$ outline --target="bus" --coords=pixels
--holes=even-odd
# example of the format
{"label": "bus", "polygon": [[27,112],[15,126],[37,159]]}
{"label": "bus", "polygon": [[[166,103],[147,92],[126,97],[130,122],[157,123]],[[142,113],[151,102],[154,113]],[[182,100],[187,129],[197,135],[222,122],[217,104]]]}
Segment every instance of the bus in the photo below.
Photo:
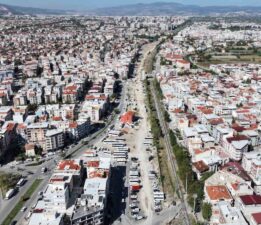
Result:
{"label": "bus", "polygon": [[119,136],[121,133],[121,131],[115,130],[111,130],[107,133],[111,136]]}
{"label": "bus", "polygon": [[122,158],[127,159],[127,156],[121,155],[114,155],[114,159],[117,159]]}
{"label": "bus", "polygon": [[144,145],[152,145],[152,142],[144,141],[146,142],[143,142]]}
{"label": "bus", "polygon": [[118,148],[116,147],[122,147],[126,146],[126,144],[120,143],[114,143],[116,144],[112,144],[112,147]]}
{"label": "bus", "polygon": [[153,140],[153,137],[145,137],[145,140]]}
{"label": "bus", "polygon": [[121,141],[126,141],[126,139],[124,138],[117,138],[114,140]]}
{"label": "bus", "polygon": [[125,150],[129,152],[129,147],[118,147],[117,150]]}
{"label": "bus", "polygon": [[111,144],[113,143],[116,143],[118,141],[114,140],[106,139],[102,142]]}
{"label": "bus", "polygon": [[125,158],[117,158],[116,160],[117,162],[121,162],[126,163],[127,161],[127,159]]}
{"label": "bus", "polygon": [[128,155],[128,152],[126,151],[114,151],[114,154],[118,154],[116,153],[121,154]]}
{"label": "bus", "polygon": [[130,178],[129,182],[135,182],[140,183],[142,181],[138,178]]}
{"label": "bus", "polygon": [[124,154],[127,155],[128,153],[129,152],[122,150],[124,151],[121,151],[117,150],[119,151],[114,151],[113,154],[118,154],[116,153],[120,154]]}
{"label": "bus", "polygon": [[154,196],[154,202],[160,201],[164,201],[164,196]]}
{"label": "bus", "polygon": [[23,186],[25,184],[26,180],[23,178],[21,178],[18,182],[16,186],[19,187]]}

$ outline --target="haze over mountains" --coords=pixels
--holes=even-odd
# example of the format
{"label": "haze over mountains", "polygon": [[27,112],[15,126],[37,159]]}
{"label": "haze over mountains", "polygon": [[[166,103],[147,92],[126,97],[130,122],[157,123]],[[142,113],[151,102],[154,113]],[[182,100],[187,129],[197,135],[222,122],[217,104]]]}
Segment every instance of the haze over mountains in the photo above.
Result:
{"label": "haze over mountains", "polygon": [[158,2],[148,4],[137,4],[125,6],[112,7],[108,8],[104,8],[93,10],[98,15],[117,15],[121,16],[128,15],[132,16],[143,15],[152,15],[150,16],[160,15],[207,15],[219,13],[223,14],[226,13],[232,13],[243,12],[251,14],[254,13],[261,13],[261,7],[243,6],[205,6],[205,7],[194,5],[186,5],[178,3]]}
{"label": "haze over mountains", "polygon": [[147,4],[139,4],[127,5],[112,7],[100,8],[92,10],[86,11],[87,10],[79,11],[58,10],[52,9],[44,9],[24,7],[15,6],[0,4],[0,15],[22,15],[29,14],[34,15],[38,14],[45,15],[51,15],[74,14],[90,15],[111,16],[139,16],[143,15],[146,16],[169,15],[210,15],[217,14],[236,13],[257,14],[261,14],[261,7],[247,6],[208,6],[186,5],[178,3],[158,2]]}

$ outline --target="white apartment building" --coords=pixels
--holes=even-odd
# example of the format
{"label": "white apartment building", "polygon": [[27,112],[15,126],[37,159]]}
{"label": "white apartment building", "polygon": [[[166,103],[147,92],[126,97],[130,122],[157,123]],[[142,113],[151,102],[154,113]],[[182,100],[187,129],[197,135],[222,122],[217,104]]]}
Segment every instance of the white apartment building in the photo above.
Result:
{"label": "white apartment building", "polygon": [[58,129],[54,129],[52,130],[47,130],[46,134],[46,138],[45,143],[47,152],[48,151],[53,151],[62,148],[64,145],[64,134],[62,130]]}

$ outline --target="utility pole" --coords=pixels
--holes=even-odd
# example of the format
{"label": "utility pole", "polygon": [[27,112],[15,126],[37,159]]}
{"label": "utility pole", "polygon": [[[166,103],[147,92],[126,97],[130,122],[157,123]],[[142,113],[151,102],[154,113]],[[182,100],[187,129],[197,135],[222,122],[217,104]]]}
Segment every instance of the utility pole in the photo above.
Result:
{"label": "utility pole", "polygon": [[187,178],[187,172],[186,174],[186,193],[187,195],[188,182],[187,180],[188,176]]}

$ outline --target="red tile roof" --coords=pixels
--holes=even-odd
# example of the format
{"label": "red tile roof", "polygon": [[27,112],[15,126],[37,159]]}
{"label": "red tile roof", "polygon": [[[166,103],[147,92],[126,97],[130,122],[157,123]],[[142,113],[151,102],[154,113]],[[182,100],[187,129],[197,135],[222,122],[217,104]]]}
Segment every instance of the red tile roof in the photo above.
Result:
{"label": "red tile roof", "polygon": [[239,135],[232,137],[228,137],[227,140],[230,144],[233,140],[234,141],[249,140],[249,138],[247,136],[243,135]]}
{"label": "red tile roof", "polygon": [[178,60],[176,61],[182,64],[189,64],[191,63],[187,61],[182,59],[183,60]]}
{"label": "red tile roof", "polygon": [[251,178],[248,174],[238,162],[229,162],[225,164],[221,169],[228,172],[241,178],[245,180],[245,181],[249,181],[253,180]]}
{"label": "red tile roof", "polygon": [[63,119],[59,116],[54,116],[53,115],[52,120],[57,121],[61,121]]}
{"label": "red tile roof", "polygon": [[61,170],[65,170],[65,168],[68,168],[70,170],[80,170],[80,166],[77,164],[76,164],[74,160],[63,160],[65,161],[61,161],[58,165],[58,169]]}
{"label": "red tile roof", "polygon": [[25,150],[28,151],[29,151],[35,148],[35,144],[31,143],[29,143],[25,145]]}
{"label": "red tile roof", "polygon": [[218,119],[213,119],[209,120],[209,122],[212,126],[213,125],[223,124],[224,122],[223,118],[216,118]]}
{"label": "red tile roof", "polygon": [[261,195],[246,195],[242,196],[239,196],[241,200],[244,204],[245,205],[260,205],[261,203]]}
{"label": "red tile roof", "polygon": [[87,167],[95,167],[95,168],[99,167],[100,162],[97,160],[95,161],[88,161],[87,163]]}
{"label": "red tile roof", "polygon": [[85,100],[96,100],[94,99],[102,100],[106,100],[107,98],[104,94],[99,96],[90,95],[86,95]]}
{"label": "red tile roof", "polygon": [[6,93],[2,92],[1,94],[0,92],[0,97],[5,97],[6,95]]}
{"label": "red tile roof", "polygon": [[69,128],[77,128],[77,124],[78,126],[77,122],[70,122],[69,124]]}
{"label": "red tile roof", "polygon": [[207,165],[201,160],[202,161],[200,161],[193,163],[193,166],[201,173],[205,172],[209,170],[209,166]]}
{"label": "red tile roof", "polygon": [[8,123],[6,130],[8,131],[12,131],[14,129],[15,125],[14,123]]}
{"label": "red tile roof", "polygon": [[215,186],[208,186],[206,187],[206,191],[208,195],[211,200],[221,200],[223,199],[228,200],[232,199],[231,195],[230,195],[228,190],[227,190],[226,186],[222,185],[219,185]]}
{"label": "red tile roof", "polygon": [[257,213],[253,213],[252,216],[254,219],[256,223],[256,224],[260,225],[258,224],[261,224],[261,212]]}
{"label": "red tile roof", "polygon": [[121,116],[121,117],[120,121],[125,124],[128,123],[128,124],[132,124],[133,122],[135,113],[133,111],[129,111],[127,112]]}

